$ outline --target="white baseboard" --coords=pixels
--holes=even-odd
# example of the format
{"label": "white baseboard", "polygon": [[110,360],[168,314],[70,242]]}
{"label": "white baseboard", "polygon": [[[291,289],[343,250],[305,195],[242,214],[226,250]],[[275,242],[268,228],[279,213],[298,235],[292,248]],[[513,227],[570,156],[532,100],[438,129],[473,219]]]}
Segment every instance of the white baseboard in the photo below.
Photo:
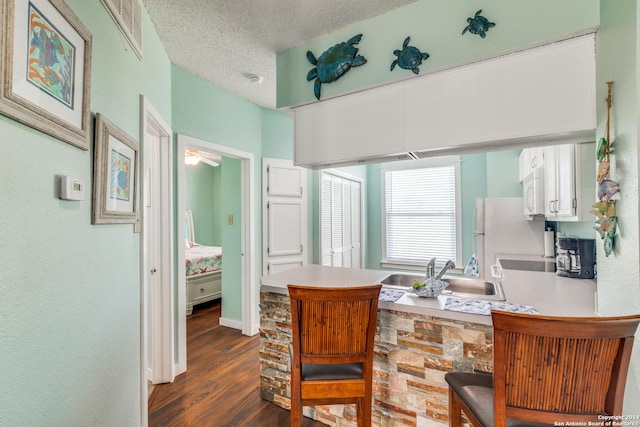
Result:
{"label": "white baseboard", "polygon": [[260,326],[259,324],[255,324],[251,327],[250,336],[252,336],[257,335],[260,331]]}
{"label": "white baseboard", "polygon": [[240,321],[233,320],[221,317],[219,319],[219,325],[236,329],[241,330],[242,330],[242,325]]}
{"label": "white baseboard", "polygon": [[175,364],[174,365],[174,377],[179,375],[187,371],[186,361],[181,361]]}

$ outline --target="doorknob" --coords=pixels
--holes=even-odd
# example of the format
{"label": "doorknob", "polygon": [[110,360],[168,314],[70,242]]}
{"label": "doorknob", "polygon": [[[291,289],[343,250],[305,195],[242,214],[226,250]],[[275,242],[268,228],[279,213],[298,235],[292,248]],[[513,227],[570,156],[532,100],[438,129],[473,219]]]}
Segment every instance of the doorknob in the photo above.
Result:
{"label": "doorknob", "polygon": [[158,269],[154,268],[151,270],[150,271],[151,274],[154,274],[158,271],[156,270]]}

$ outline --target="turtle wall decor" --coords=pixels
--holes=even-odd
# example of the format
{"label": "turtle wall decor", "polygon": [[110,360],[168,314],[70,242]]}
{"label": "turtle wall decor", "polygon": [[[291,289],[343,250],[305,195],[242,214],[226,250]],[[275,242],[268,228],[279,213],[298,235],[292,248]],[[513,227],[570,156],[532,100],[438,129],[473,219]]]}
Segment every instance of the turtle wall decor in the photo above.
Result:
{"label": "turtle wall decor", "polygon": [[488,30],[496,25],[495,23],[491,22],[485,17],[481,15],[482,8],[475,13],[474,17],[467,18],[467,25],[462,32],[462,36],[468,31],[473,34],[479,35],[481,38],[485,38]]}
{"label": "turtle wall decor", "polygon": [[393,71],[396,65],[404,69],[411,70],[415,75],[419,74],[419,67],[424,60],[428,59],[430,55],[425,52],[421,52],[417,47],[409,45],[410,39],[410,35],[404,40],[402,50],[396,50],[392,53],[398,58],[392,61],[389,71]]}
{"label": "turtle wall decor", "polygon": [[311,51],[307,51],[306,55],[308,60],[316,68],[311,69],[307,75],[307,82],[315,79],[314,86],[314,93],[316,98],[320,101],[321,93],[321,84],[334,82],[342,76],[352,67],[361,66],[367,62],[366,58],[358,54],[358,48],[354,46],[359,43],[363,34],[358,34],[347,41],[339,43],[328,49],[317,58]]}

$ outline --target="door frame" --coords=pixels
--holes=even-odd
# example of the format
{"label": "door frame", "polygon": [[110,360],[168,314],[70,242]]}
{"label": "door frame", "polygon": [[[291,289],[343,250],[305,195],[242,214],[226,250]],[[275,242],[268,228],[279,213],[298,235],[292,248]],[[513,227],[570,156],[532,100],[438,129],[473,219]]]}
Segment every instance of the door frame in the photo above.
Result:
{"label": "door frame", "polygon": [[[242,250],[241,311],[242,318],[239,325],[224,324],[226,326],[239,326],[243,334],[251,336],[259,333],[256,273],[255,228],[255,162],[253,154],[208,141],[177,133],[177,155],[179,159],[186,147],[202,150],[237,159],[241,161],[241,246]],[[179,323],[178,338],[179,372],[186,372],[186,283],[184,262],[178,262],[178,319]],[[185,190],[184,176],[185,172],[185,165],[183,161],[177,161],[177,218],[180,224],[184,223],[185,200],[184,194]],[[184,228],[179,226],[177,230],[177,242],[184,242],[185,237]],[[184,260],[184,244],[178,246],[177,254],[178,260]]]}
{"label": "door frame", "polygon": [[[174,361],[174,303],[173,298],[174,264],[173,217],[173,132],[150,102],[144,95],[140,95],[140,140],[141,162],[140,171],[145,171],[149,167],[146,148],[151,142],[147,136],[147,130],[150,126],[160,138],[160,184],[161,199],[158,206],[162,213],[160,241],[163,241],[158,268],[163,278],[160,291],[161,298],[155,301],[156,311],[162,313],[159,328],[151,334],[152,343],[159,343],[159,354],[161,354],[160,371],[163,378],[172,381],[175,376]],[[148,384],[149,328],[148,315],[150,309],[148,299],[149,295],[147,275],[149,268],[147,260],[147,233],[146,200],[150,183],[146,173],[140,172],[141,201],[140,218],[141,231],[140,242],[140,306],[141,350],[140,354],[141,372],[141,426],[148,425]]]}

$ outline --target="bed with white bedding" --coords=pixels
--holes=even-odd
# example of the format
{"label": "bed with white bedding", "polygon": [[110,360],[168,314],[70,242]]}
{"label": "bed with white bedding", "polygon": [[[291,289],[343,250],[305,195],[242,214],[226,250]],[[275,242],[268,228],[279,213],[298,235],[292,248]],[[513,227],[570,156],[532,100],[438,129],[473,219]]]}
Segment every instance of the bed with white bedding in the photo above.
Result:
{"label": "bed with white bedding", "polygon": [[221,284],[222,260],[222,248],[215,246],[206,246],[195,243],[195,239],[192,213],[188,208],[185,214],[185,260],[187,301],[186,308],[186,315],[192,314],[193,306],[205,302],[220,298],[222,293]]}

